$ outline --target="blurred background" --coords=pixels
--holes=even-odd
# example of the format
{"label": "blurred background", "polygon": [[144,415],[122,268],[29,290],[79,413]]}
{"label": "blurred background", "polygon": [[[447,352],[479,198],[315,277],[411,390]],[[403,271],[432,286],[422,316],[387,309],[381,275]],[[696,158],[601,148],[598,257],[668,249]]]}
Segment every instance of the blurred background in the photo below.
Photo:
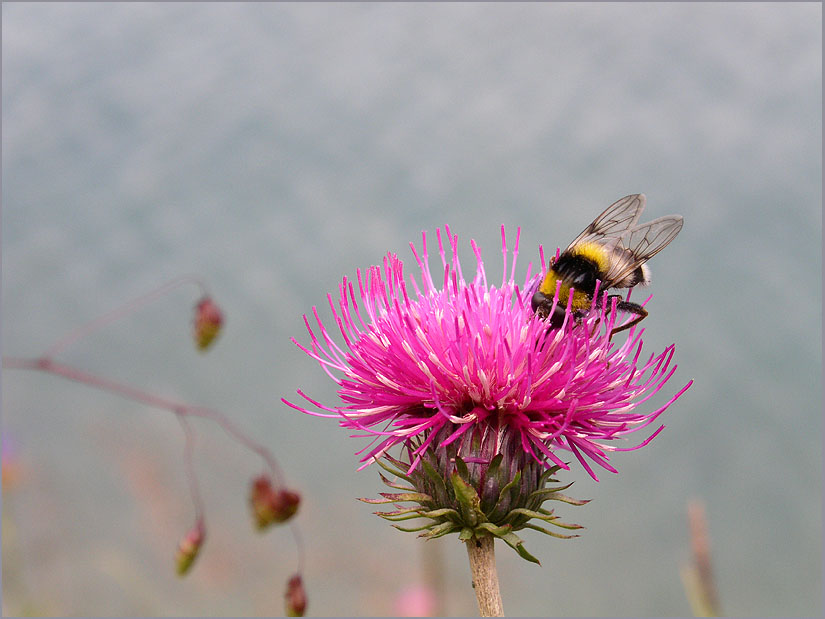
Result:
{"label": "blurred background", "polygon": [[[307,342],[302,316],[348,277],[392,251],[411,261],[408,243],[446,223],[458,234],[466,273],[472,270],[471,238],[480,244],[492,282],[500,276],[500,226],[522,229],[519,280],[543,247],[564,246],[610,203],[628,193],[647,193],[646,219],[681,212],[687,224],[675,242],[652,261],[651,315],[645,322],[645,355],[675,342],[678,370],[659,402],[693,378],[696,384],[661,418],[668,427],[648,447],[611,458],[620,475],[603,473],[598,484],[574,468],[572,496],[594,500],[585,507],[560,506],[562,518],[588,527],[580,539],[563,541],[525,532],[527,548],[543,562],[538,568],[501,545],[498,560],[505,611],[511,615],[689,615],[679,572],[691,557],[686,509],[691,497],[705,500],[722,610],[731,615],[822,615],[821,169],[821,7],[818,3],[516,4],[18,4],[2,6],[2,354],[35,357],[69,330],[180,274],[197,273],[228,316],[225,331],[209,355],[198,355],[189,338],[196,289],[180,289],[62,353],[63,361],[168,397],[217,408],[272,450],[305,500],[297,519],[307,546],[305,577],[311,615],[400,615],[399,601],[432,560],[443,566],[444,614],[476,614],[465,550],[455,536],[427,543],[393,529],[354,497],[370,497],[384,489],[374,468],[358,472],[355,451],[365,445],[332,422],[298,413],[279,402],[300,388],[325,403],[336,403],[334,384],[289,338]],[[209,538],[191,574],[181,581],[174,575],[173,550],[194,519],[183,466],[183,433],[172,415],[47,375],[7,370],[2,373],[3,503],[3,613],[74,615],[280,615],[285,584],[297,563],[289,529],[254,532],[246,505],[249,479],[261,470],[259,461],[208,421],[197,421],[195,462],[206,504]]]}

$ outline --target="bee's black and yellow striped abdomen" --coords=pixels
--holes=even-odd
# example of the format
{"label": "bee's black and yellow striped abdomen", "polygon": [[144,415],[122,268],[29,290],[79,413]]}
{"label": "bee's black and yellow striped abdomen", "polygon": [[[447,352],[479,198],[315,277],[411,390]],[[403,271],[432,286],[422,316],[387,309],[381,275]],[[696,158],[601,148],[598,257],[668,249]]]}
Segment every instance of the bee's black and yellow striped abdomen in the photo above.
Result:
{"label": "bee's black and yellow striped abdomen", "polygon": [[550,267],[545,278],[537,290],[552,303],[556,290],[557,282],[560,282],[559,293],[559,304],[562,308],[566,307],[571,287],[573,290],[572,309],[585,311],[590,308],[597,281],[609,267],[609,257],[606,248],[596,243],[582,243],[571,250],[564,252]]}

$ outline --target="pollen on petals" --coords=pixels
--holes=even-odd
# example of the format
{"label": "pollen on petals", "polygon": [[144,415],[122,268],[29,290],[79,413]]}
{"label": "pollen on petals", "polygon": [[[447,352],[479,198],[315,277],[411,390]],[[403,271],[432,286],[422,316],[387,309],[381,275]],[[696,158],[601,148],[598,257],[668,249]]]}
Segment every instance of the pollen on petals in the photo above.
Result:
{"label": "pollen on petals", "polygon": [[[322,405],[300,391],[304,404],[283,401],[304,413],[337,417],[340,425],[374,439],[361,453],[361,462],[369,463],[395,445],[447,431],[448,441],[464,439],[473,425],[490,424],[517,437],[524,450],[546,466],[567,466],[556,451],[571,451],[589,474],[597,479],[592,463],[612,472],[606,452],[619,449],[610,443],[651,425],[689,387],[690,383],[660,407],[644,413],[637,409],[664,386],[675,371],[672,346],[640,363],[642,329],[631,329],[625,343],[612,342],[609,335],[616,317],[608,302],[594,307],[578,324],[571,315],[557,331],[534,315],[529,301],[542,276],[541,268],[534,275],[530,264],[522,281],[515,281],[519,229],[514,248],[509,251],[502,226],[503,281],[499,287],[488,285],[480,250],[474,243],[476,275],[467,282],[459,265],[457,237],[448,228],[435,232],[441,265],[433,268],[441,275],[432,277],[426,233],[419,249],[411,244],[418,275],[405,276],[402,260],[389,252],[380,266],[357,272],[357,287],[344,278],[337,300],[330,297],[330,306],[343,343],[336,343],[315,311],[319,335],[306,323],[312,344],[299,347],[316,360],[337,384],[341,405]],[[647,441],[622,450],[642,447]]]}

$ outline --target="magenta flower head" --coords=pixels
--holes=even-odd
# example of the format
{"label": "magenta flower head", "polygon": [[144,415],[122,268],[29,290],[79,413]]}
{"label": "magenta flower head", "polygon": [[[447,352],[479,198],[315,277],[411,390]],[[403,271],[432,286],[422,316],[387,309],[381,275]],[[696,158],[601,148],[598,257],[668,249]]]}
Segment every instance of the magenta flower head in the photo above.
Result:
{"label": "magenta flower head", "polygon": [[[488,283],[479,248],[471,241],[477,264],[473,279],[466,281],[459,262],[457,237],[446,227],[446,245],[439,229],[436,234],[440,263],[436,279],[432,277],[425,233],[420,253],[411,242],[420,277],[406,277],[401,259],[390,252],[380,266],[357,272],[356,282],[344,278],[337,297],[327,296],[342,344],[337,343],[313,307],[316,327],[304,316],[311,343],[297,346],[318,362],[338,386],[340,405],[324,405],[298,390],[308,404],[285,403],[306,413],[337,419],[340,425],[373,440],[360,452],[363,468],[374,461],[403,481],[383,480],[401,493],[386,493],[372,503],[415,502],[413,507],[379,514],[391,520],[429,518],[429,523],[416,529],[429,538],[456,532],[465,540],[484,535],[499,537],[533,562],[514,531],[527,527],[563,538],[530,522],[535,519],[570,529],[542,504],[548,499],[583,504],[562,494],[553,475],[570,466],[561,455],[570,452],[595,480],[597,466],[615,473],[607,452],[636,449],[648,443],[664,426],[634,446],[618,447],[615,442],[651,425],[690,386],[690,382],[654,411],[640,412],[639,407],[665,386],[676,370],[673,345],[641,362],[642,330],[634,327],[623,344],[611,342],[610,334],[620,313],[605,297],[582,317],[568,306],[562,326],[554,327],[533,312],[530,301],[544,274],[531,274],[530,264],[520,286],[515,279],[519,232],[511,256],[502,226],[503,277],[500,287]],[[402,450],[396,458],[389,453],[396,445]]]}

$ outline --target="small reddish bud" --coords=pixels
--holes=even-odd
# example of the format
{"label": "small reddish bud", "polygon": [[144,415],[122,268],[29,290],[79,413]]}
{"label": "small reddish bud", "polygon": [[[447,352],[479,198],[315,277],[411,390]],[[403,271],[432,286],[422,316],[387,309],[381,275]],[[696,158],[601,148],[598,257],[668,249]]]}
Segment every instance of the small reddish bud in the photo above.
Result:
{"label": "small reddish bud", "polygon": [[266,475],[262,475],[253,480],[250,496],[250,503],[257,528],[263,529],[274,523],[282,523],[291,518],[297,511],[300,501],[300,497],[297,493],[284,489],[274,489],[270,480]]}
{"label": "small reddish bud", "polygon": [[209,296],[205,296],[195,305],[194,328],[193,336],[198,350],[204,351],[209,347],[220,332],[224,321],[223,314],[220,309]]}
{"label": "small reddish bud", "polygon": [[302,578],[300,574],[295,574],[289,579],[285,596],[285,605],[286,615],[290,617],[300,617],[304,616],[307,604],[307,599],[305,590],[302,582]]}
{"label": "small reddish bud", "polygon": [[205,539],[205,528],[201,519],[194,526],[179,543],[175,556],[175,560],[178,576],[184,576],[191,568]]}

